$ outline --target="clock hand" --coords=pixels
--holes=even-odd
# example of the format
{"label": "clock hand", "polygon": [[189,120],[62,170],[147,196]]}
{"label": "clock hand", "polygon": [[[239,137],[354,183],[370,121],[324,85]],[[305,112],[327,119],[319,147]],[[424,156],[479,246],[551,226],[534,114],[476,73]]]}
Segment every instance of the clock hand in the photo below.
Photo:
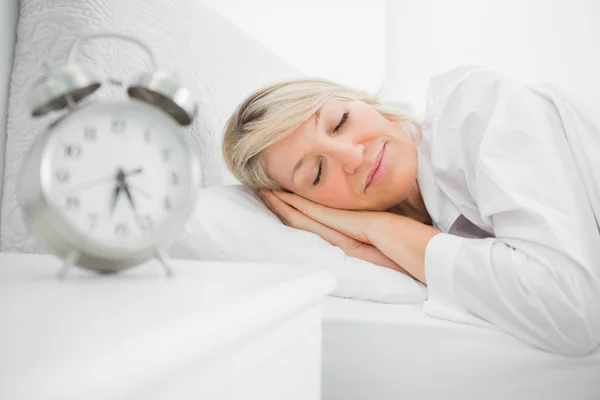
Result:
{"label": "clock hand", "polygon": [[118,183],[123,184],[125,180],[125,173],[124,171],[120,166],[117,171],[116,178]]}
{"label": "clock hand", "polygon": [[[86,182],[64,189],[64,191],[69,192],[82,190],[91,188],[102,183],[108,182],[115,179],[115,174],[110,174],[112,175],[97,179],[92,181]],[[122,172],[125,177],[139,174],[143,172],[143,168],[140,167],[133,170],[126,172]],[[119,171],[123,171],[120,168]]]}
{"label": "clock hand", "polygon": [[123,185],[122,183],[123,189],[128,199],[132,209],[135,213],[136,209],[135,204],[133,199],[129,190],[129,186],[125,180],[123,180]]}
{"label": "clock hand", "polygon": [[141,167],[139,167],[137,168],[127,172],[124,172],[124,177],[129,177],[127,176],[135,175],[139,174],[143,172],[143,168]]}
{"label": "clock hand", "polygon": [[[130,187],[126,179],[126,175],[121,167],[119,168],[116,176],[118,187],[118,191],[123,190],[130,204],[136,222],[140,229],[143,229],[143,225],[140,217],[137,211],[135,203],[129,189]],[[143,169],[139,168],[131,172],[138,173]],[[146,193],[142,191],[143,194],[149,197]]]}
{"label": "clock hand", "polygon": [[113,196],[111,205],[110,210],[110,215],[112,215],[116,206],[119,195],[122,188],[122,186],[121,182],[118,182],[113,192]]}
{"label": "clock hand", "polygon": [[114,180],[114,174],[109,177],[105,177],[91,181],[76,185],[72,187],[64,189],[64,191],[68,192],[77,191],[85,189],[91,188],[102,183],[108,182],[112,180]]}
{"label": "clock hand", "polygon": [[134,216],[136,223],[141,230],[146,230],[143,223],[142,219],[137,210],[132,196],[129,189],[129,185],[124,179],[123,182],[123,188],[131,206],[132,212]]}
{"label": "clock hand", "polygon": [[126,184],[125,179],[125,174],[122,168],[118,167],[117,173],[115,177],[117,181],[116,186],[113,193],[113,198],[110,211],[110,215],[112,215],[116,206],[118,198],[122,189],[123,191]]}

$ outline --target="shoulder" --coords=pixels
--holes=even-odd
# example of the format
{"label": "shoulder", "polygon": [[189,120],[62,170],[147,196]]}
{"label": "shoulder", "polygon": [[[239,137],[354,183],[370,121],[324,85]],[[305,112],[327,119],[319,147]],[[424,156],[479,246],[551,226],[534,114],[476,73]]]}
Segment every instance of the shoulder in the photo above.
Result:
{"label": "shoulder", "polygon": [[561,135],[561,120],[549,102],[532,92],[525,84],[494,71],[479,67],[460,67],[433,78],[430,82],[428,111],[423,124],[430,161],[435,171],[454,178],[459,176],[470,182],[469,186],[473,186],[476,177],[488,174],[490,169],[502,169],[493,173],[504,174],[509,180],[524,176],[522,169],[538,170],[560,156],[564,157],[561,149],[564,139]]}
{"label": "shoulder", "polygon": [[530,135],[535,135],[538,130],[526,129],[531,127],[533,118],[538,118],[547,113],[547,102],[532,92],[524,83],[487,68],[476,66],[461,66],[432,78],[429,83],[426,114],[423,123],[424,129],[428,131],[432,145],[457,147],[463,144],[476,154],[482,141],[492,141],[508,139],[510,132],[517,133],[523,138],[523,131]]}
{"label": "shoulder", "polygon": [[463,170],[462,164],[473,164],[472,158],[477,156],[483,137],[488,130],[493,114],[497,111],[505,78],[496,72],[479,66],[460,66],[430,79],[428,88],[426,113],[423,121],[424,135],[431,155],[433,164],[443,170]]}
{"label": "shoulder", "polygon": [[478,66],[460,66],[439,75],[432,77],[429,82],[427,94],[426,121],[432,123],[441,117],[447,122],[461,120],[475,113],[477,114],[479,119],[487,119],[502,101],[514,96],[526,89],[524,85],[496,71]]}
{"label": "shoulder", "polygon": [[466,84],[472,84],[476,82],[482,83],[482,81],[488,85],[503,78],[500,74],[490,69],[481,66],[473,65],[462,65],[454,68],[434,76],[429,80],[427,98],[429,104],[433,101],[438,101],[458,90]]}

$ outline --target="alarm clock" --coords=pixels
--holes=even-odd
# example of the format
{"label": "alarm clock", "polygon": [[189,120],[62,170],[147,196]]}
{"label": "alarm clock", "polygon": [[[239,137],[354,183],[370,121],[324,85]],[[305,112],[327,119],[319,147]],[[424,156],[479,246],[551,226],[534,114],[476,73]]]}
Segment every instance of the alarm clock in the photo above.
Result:
{"label": "alarm clock", "polygon": [[[141,264],[156,257],[170,274],[164,251],[177,237],[194,207],[200,178],[199,164],[184,128],[192,122],[197,111],[197,106],[188,90],[169,74],[157,70],[152,51],[138,39],[115,33],[96,33],[80,37],[74,42],[65,65],[48,70],[31,88],[29,98],[33,117],[39,117],[52,112],[63,111],[36,140],[23,165],[19,182],[19,199],[28,226],[37,239],[64,261],[61,277],[72,264],[100,272],[115,272]],[[82,41],[108,36],[140,45],[150,55],[154,70],[142,74],[127,86],[127,98],[81,102],[102,86],[91,71],[74,62],[77,47]]]}

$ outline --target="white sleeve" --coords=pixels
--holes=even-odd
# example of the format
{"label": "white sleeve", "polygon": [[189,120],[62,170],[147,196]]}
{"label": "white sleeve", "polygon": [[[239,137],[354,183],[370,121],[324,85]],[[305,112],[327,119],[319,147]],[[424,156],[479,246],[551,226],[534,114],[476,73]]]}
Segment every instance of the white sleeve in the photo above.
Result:
{"label": "white sleeve", "polygon": [[[564,152],[560,120],[549,104],[525,88],[489,71],[475,72],[476,78],[457,86],[461,89],[450,94],[449,99],[456,117],[481,127],[481,143],[473,148],[471,173],[466,174],[470,193],[478,208],[480,217],[493,227],[495,237],[483,239],[465,238],[443,233],[436,235],[428,244],[425,256],[425,271],[429,293],[424,309],[428,315],[463,322],[484,321],[537,347],[564,355],[584,355],[595,349],[600,341],[600,236],[571,159]],[[478,98],[486,98],[486,115],[484,119],[471,109],[474,105],[468,103],[469,91],[478,91]]]}

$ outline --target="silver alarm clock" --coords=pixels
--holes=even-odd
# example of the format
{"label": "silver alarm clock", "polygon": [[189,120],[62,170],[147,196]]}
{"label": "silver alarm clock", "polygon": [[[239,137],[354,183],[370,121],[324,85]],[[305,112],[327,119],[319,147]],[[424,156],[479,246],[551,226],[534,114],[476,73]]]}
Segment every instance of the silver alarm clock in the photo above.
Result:
{"label": "silver alarm clock", "polygon": [[[197,107],[188,90],[180,86],[170,75],[157,71],[152,52],[137,39],[114,33],[97,33],[82,37],[74,43],[65,65],[48,71],[31,89],[30,100],[33,116],[41,116],[53,111],[65,110],[63,114],[49,125],[34,144],[23,166],[19,183],[19,197],[28,225],[38,239],[65,262],[61,275],[72,265],[103,272],[114,272],[137,265],[156,257],[169,273],[163,252],[178,235],[194,207],[200,177],[199,164],[183,127],[191,123],[195,116]],[[127,40],[142,46],[149,54],[155,69],[138,77],[127,89],[128,98],[123,100],[99,101],[80,104],[81,100],[95,92],[101,85],[91,72],[73,61],[80,42],[100,37],[110,37]]]}

